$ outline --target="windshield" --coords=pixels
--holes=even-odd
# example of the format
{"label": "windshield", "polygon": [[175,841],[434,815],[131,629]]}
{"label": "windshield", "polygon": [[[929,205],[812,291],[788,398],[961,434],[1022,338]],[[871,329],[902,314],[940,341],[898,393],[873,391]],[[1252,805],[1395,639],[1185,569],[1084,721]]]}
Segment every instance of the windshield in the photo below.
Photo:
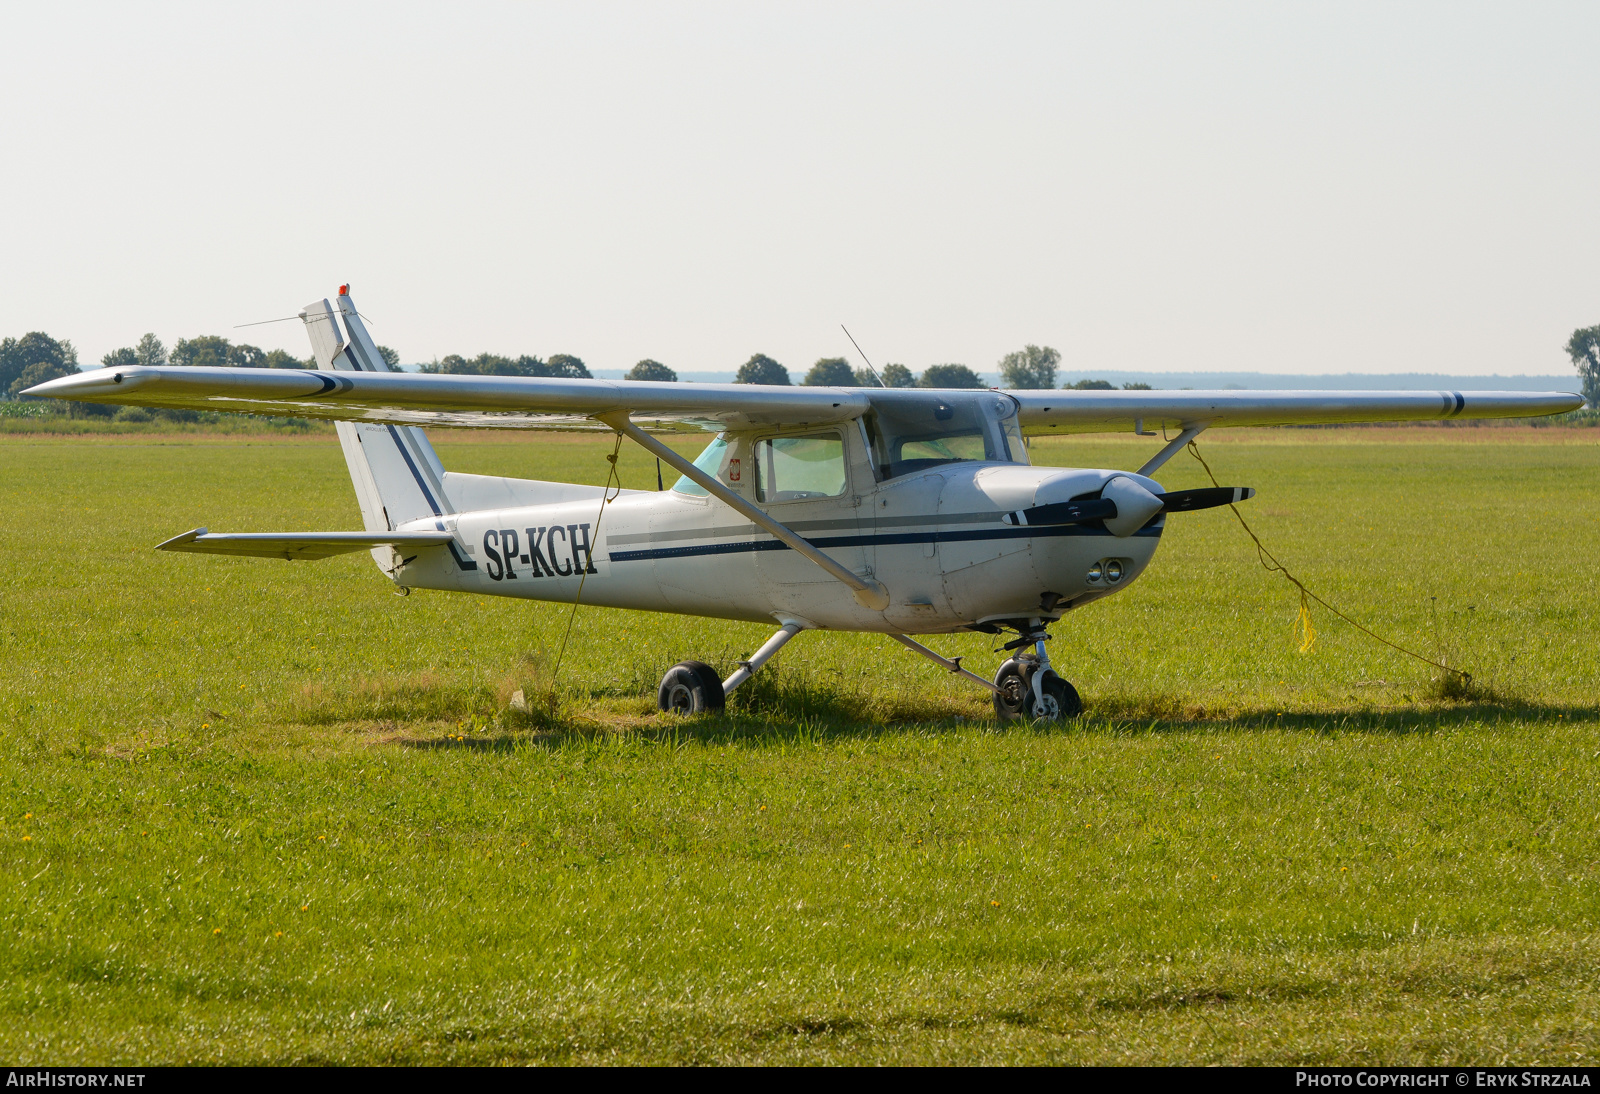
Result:
{"label": "windshield", "polygon": [[874,409],[863,418],[880,481],[956,461],[1029,462],[1016,419],[1017,403],[1007,396],[991,393],[956,393],[873,392],[868,395]]}
{"label": "windshield", "polygon": [[[727,434],[718,434],[694,461],[694,466],[703,471],[712,478],[720,477],[722,465],[728,445]],[[707,496],[707,491],[686,476],[681,476],[673,486],[674,491],[695,496]]]}

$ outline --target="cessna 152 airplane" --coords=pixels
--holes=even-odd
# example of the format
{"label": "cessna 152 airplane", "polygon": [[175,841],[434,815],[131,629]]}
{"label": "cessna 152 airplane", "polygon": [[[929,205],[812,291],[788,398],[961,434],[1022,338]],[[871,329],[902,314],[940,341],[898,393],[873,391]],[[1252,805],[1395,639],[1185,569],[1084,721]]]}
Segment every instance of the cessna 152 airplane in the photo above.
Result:
{"label": "cessna 152 airplane", "polygon": [[[1070,718],[1083,708],[1075,688],[1051,668],[1045,628],[1063,614],[1130,587],[1151,562],[1168,516],[1252,497],[1248,487],[1166,492],[1151,475],[1204,430],[1212,427],[1536,416],[1576,409],[1584,400],[1568,393],[1392,391],[979,391],[759,386],[402,374],[387,368],[345,288],[300,312],[314,348],[317,370],[174,367],[108,367],[39,384],[26,395],[93,402],[334,419],[365,524],[364,532],[213,533],[201,527],[158,544],[162,550],[302,559],[366,550],[401,592],[424,588],[778,623],[779,630],[726,679],[701,662],[685,661],[668,670],[658,690],[661,710],[687,713],[714,710],[795,635],[812,628],[879,632],[993,692],[998,717]],[[668,491],[621,490],[445,471],[421,428],[427,425],[515,429],[598,428],[627,437],[682,474]],[[1030,466],[1024,435],[1120,431],[1158,437],[1157,428],[1174,435],[1136,471]],[[992,682],[910,637],[963,630],[1016,633]],[[651,433],[705,429],[715,437],[692,464]]]}

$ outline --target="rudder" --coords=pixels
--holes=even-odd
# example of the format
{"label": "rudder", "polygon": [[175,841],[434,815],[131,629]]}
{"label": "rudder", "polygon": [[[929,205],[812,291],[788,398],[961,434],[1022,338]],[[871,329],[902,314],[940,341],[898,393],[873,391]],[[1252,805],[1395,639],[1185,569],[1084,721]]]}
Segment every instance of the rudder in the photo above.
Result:
{"label": "rudder", "polygon": [[[431,516],[441,518],[453,512],[444,487],[444,470],[422,430],[412,426],[335,422],[367,531],[389,531],[411,521]],[[327,299],[306,306],[300,313],[308,332],[319,371],[393,371],[385,362],[360,319],[346,287],[341,287],[337,312]],[[387,551],[373,551],[383,569]]]}

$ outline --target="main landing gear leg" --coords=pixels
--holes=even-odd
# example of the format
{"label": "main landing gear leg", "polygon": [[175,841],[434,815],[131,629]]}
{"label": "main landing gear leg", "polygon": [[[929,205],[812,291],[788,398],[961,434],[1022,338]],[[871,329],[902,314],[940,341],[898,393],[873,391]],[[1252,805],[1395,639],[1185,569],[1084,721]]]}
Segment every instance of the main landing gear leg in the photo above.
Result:
{"label": "main landing gear leg", "polygon": [[1034,651],[1017,654],[1002,664],[995,678],[995,710],[1001,721],[1012,721],[1022,718],[1037,718],[1054,721],[1075,717],[1083,711],[1082,701],[1073,685],[1056,674],[1050,663],[1045,643],[1050,638],[1041,620],[1030,620],[1027,628],[1019,628],[1020,638],[1006,644],[1005,650],[1017,650],[1032,645]]}
{"label": "main landing gear leg", "polygon": [[661,711],[685,715],[724,709],[726,696],[746,681],[806,625],[797,621],[786,621],[782,627],[747,660],[739,662],[740,667],[723,682],[709,665],[695,661],[684,661],[673,667],[663,678],[658,693],[658,706]]}

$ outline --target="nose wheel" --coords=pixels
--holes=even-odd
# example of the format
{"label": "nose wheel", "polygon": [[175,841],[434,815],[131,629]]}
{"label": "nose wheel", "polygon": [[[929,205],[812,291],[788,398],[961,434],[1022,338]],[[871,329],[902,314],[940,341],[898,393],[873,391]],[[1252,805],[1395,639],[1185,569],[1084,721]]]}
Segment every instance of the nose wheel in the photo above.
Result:
{"label": "nose wheel", "polygon": [[[1082,700],[1072,684],[1061,678],[1050,668],[1041,668],[1033,657],[1008,659],[1000,668],[995,678],[994,704],[997,716],[1002,721],[1013,721],[1024,718],[1058,721],[1075,717],[1083,712]],[[1036,689],[1034,680],[1042,674]]]}
{"label": "nose wheel", "polygon": [[[1052,670],[1045,643],[1050,638],[1039,619],[1018,626],[1019,638],[1006,644],[1006,651],[1022,650],[1002,664],[994,680],[994,707],[1002,723],[1024,718],[1060,721],[1076,717],[1083,712],[1083,703],[1075,687]],[[1031,652],[1024,648],[1031,645]]]}

